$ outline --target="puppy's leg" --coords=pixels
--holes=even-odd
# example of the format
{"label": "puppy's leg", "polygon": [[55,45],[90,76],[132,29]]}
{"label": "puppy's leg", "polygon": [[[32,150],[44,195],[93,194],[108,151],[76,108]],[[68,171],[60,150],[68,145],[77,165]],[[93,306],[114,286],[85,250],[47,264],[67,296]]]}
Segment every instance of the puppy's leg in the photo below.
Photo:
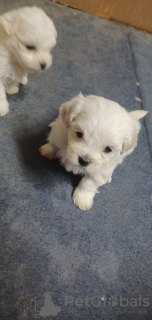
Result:
{"label": "puppy's leg", "polygon": [[57,152],[56,148],[55,148],[48,143],[40,147],[39,152],[40,150],[41,155],[49,159],[49,160],[56,159],[57,157]]}
{"label": "puppy's leg", "polygon": [[6,115],[9,111],[9,105],[6,99],[5,89],[3,84],[0,80],[0,116],[2,116]]}
{"label": "puppy's leg", "polygon": [[13,94],[18,93],[19,89],[19,85],[17,81],[9,81],[6,85],[6,93],[9,94]]}
{"label": "puppy's leg", "polygon": [[78,206],[81,210],[87,210],[91,209],[91,208],[93,204],[93,199],[96,193],[98,193],[97,189],[98,187],[95,183],[95,181],[90,177],[83,177],[78,186],[75,190],[73,194],[73,200],[74,204]]}
{"label": "puppy's leg", "polygon": [[25,85],[28,83],[27,74],[24,74],[22,77],[21,82],[20,80],[20,84]]}

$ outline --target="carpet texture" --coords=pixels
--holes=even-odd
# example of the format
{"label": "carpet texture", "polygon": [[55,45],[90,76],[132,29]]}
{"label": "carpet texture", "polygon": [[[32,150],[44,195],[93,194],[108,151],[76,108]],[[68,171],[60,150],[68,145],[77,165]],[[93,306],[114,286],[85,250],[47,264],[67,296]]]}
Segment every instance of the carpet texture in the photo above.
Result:
{"label": "carpet texture", "polygon": [[[19,6],[34,4],[43,8],[54,21],[58,34],[58,41],[53,53],[53,65],[47,72],[30,76],[28,86],[20,88],[19,94],[9,96],[10,110],[9,115],[0,118],[0,223],[1,251],[0,319],[11,320],[53,319],[62,320],[80,319],[87,320],[103,319],[108,320],[152,319],[152,277],[151,273],[152,257],[151,223],[152,221],[150,196],[152,188],[152,169],[151,165],[152,139],[151,129],[152,121],[152,88],[152,36],[100,18],[74,10],[46,0],[6,0],[0,2],[0,13]],[[137,149],[115,170],[112,182],[100,188],[100,193],[96,195],[93,208],[87,212],[82,212],[72,203],[71,194],[79,179],[68,173],[55,161],[50,162],[40,156],[38,149],[45,141],[49,123],[57,116],[61,104],[81,92],[85,95],[89,94],[100,95],[118,102],[128,110],[143,108],[150,111],[142,123]],[[140,98],[141,102],[134,98]]]}

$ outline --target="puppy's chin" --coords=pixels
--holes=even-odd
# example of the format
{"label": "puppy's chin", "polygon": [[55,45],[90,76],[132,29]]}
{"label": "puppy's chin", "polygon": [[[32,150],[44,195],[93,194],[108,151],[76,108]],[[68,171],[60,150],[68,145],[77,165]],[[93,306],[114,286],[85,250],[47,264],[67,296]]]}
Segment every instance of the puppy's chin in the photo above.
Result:
{"label": "puppy's chin", "polygon": [[69,172],[73,172],[75,174],[85,175],[86,173],[85,169],[81,166],[79,165],[74,165],[67,161],[65,165],[64,163],[65,169]]}
{"label": "puppy's chin", "polygon": [[92,163],[87,166],[83,166],[79,164],[80,163],[75,164],[70,161],[66,160],[64,163],[61,161],[67,171],[72,172],[75,174],[79,174],[84,175],[88,174],[89,175],[93,175],[97,173],[100,169],[102,166],[101,164],[100,166]]}

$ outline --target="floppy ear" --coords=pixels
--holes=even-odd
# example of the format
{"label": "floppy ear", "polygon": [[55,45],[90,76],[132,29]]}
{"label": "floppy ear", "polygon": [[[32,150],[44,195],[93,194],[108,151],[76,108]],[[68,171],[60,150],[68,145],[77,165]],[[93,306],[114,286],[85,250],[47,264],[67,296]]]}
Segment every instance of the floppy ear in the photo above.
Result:
{"label": "floppy ear", "polygon": [[60,110],[60,115],[62,119],[63,122],[67,128],[69,128],[72,122],[76,117],[80,111],[82,106],[82,102],[83,102],[84,97],[80,92],[80,94],[69,101],[61,105]]}
{"label": "floppy ear", "polygon": [[0,24],[1,24],[8,35],[11,35],[15,33],[19,27],[19,18],[18,20],[19,15],[18,10],[14,10],[7,12],[3,14],[0,18]]}
{"label": "floppy ear", "polygon": [[133,119],[134,117],[137,121],[138,120],[142,118],[145,117],[148,112],[149,111],[141,110],[134,110],[136,111],[132,111],[129,113],[132,117],[133,115]]}
{"label": "floppy ear", "polygon": [[137,131],[138,130],[134,130],[132,134],[131,139],[124,139],[124,141],[122,145],[121,155],[127,153],[129,154],[129,152],[131,153],[134,149],[136,147],[138,138],[138,134],[140,130],[140,126],[139,125],[139,130]]}
{"label": "floppy ear", "polygon": [[138,120],[144,117],[148,112],[149,111],[141,110],[134,110],[136,111],[132,111],[128,114],[130,114],[132,119],[131,120],[130,137],[124,139],[124,142],[123,142],[121,154],[130,153],[133,151],[137,144],[138,136],[140,129],[140,122]]}

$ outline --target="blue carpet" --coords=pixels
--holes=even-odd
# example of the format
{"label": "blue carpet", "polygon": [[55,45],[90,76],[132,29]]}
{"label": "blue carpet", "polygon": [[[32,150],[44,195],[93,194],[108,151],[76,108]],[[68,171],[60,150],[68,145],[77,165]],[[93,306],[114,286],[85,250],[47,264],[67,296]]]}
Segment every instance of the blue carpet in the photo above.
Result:
{"label": "blue carpet", "polygon": [[[57,161],[50,162],[40,156],[38,149],[45,141],[48,124],[57,116],[60,104],[79,93],[100,95],[118,102],[128,110],[144,108],[151,111],[152,92],[151,88],[152,78],[151,73],[152,57],[152,36],[115,23],[44,0],[6,0],[0,1],[0,12],[23,5],[35,4],[42,7],[53,19],[58,32],[58,41],[53,53],[53,67],[40,75],[31,75],[27,87],[22,87],[17,95],[9,96],[10,110],[9,115],[0,118],[0,209],[1,255],[0,320],[13,320],[51,319],[64,320],[78,319],[89,320],[102,319],[109,320],[152,319],[152,286],[151,267],[152,263],[151,246],[151,212],[150,195],[152,188],[152,174],[150,150],[152,146],[152,137],[150,129],[152,118],[150,111],[143,122],[137,148],[115,171],[111,183],[100,188],[100,193],[96,195],[93,208],[88,212],[82,212],[72,204],[71,195],[74,187],[78,182],[78,178],[66,172]],[[141,98],[142,103],[138,102],[134,97]],[[140,81],[140,88],[135,84]]]}

